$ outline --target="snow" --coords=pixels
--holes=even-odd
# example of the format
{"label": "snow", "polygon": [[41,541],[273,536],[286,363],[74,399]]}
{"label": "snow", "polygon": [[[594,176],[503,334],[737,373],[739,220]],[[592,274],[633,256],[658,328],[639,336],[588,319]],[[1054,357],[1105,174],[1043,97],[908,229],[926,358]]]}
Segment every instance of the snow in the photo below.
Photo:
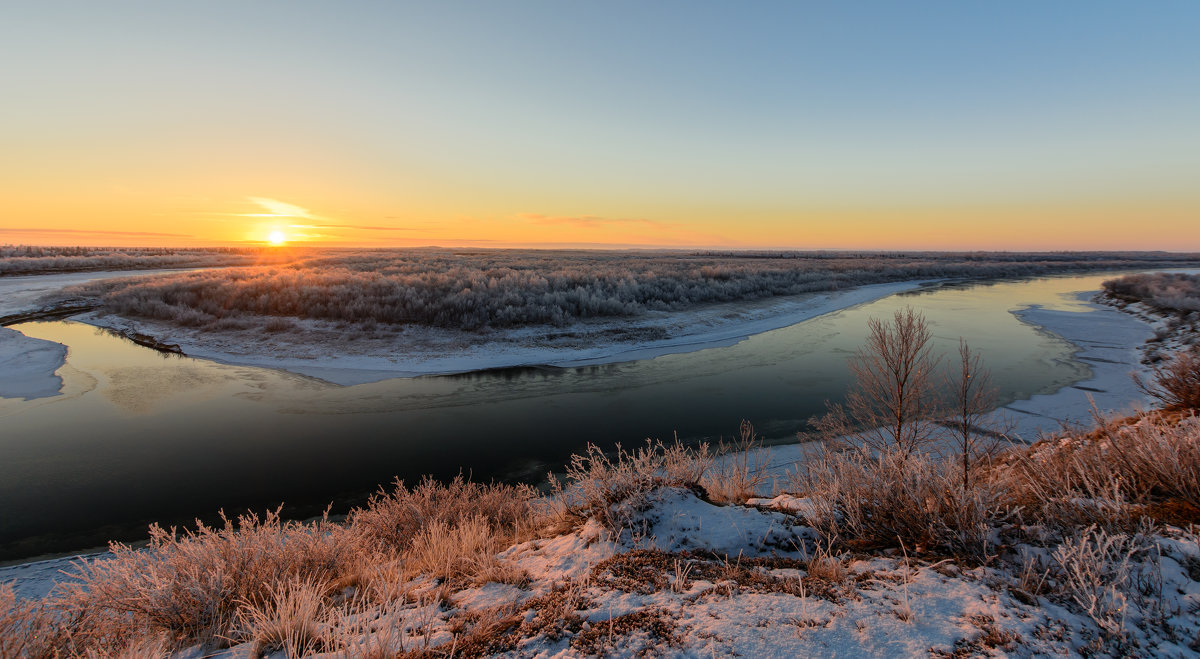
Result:
{"label": "snow", "polygon": [[1033,306],[1013,312],[1023,321],[1062,338],[1078,348],[1072,358],[1088,365],[1092,377],[1054,392],[1011,403],[1003,408],[1016,426],[1016,433],[1027,442],[1037,439],[1039,433],[1056,431],[1064,426],[1091,425],[1093,403],[1102,413],[1132,413],[1135,405],[1148,401],[1137,389],[1131,374],[1145,372],[1139,349],[1153,334],[1153,328],[1138,318],[1092,301],[1095,292],[1085,291],[1077,294],[1078,298],[1086,307],[1087,311],[1062,311]]}
{"label": "snow", "polygon": [[716,506],[701,500],[691,491],[678,488],[665,488],[654,492],[648,501],[637,501],[637,507],[649,506],[649,511],[638,514],[639,527],[632,531],[649,538],[645,544],[666,552],[691,551],[702,551],[731,556],[754,556],[784,554],[804,555],[806,549],[799,543],[808,536],[805,529],[797,529],[799,521],[795,518],[785,514],[740,506]]}
{"label": "snow", "polygon": [[0,327],[0,398],[19,398],[28,400],[53,396],[59,394],[63,383],[62,378],[54,373],[64,365],[68,347],[60,343],[27,337],[17,331]]}
{"label": "snow", "polygon": [[814,518],[817,514],[817,510],[811,499],[807,497],[797,497],[787,494],[782,494],[772,498],[751,498],[746,501],[746,505],[790,512],[802,518]]}
{"label": "snow", "polygon": [[121,277],[138,277],[172,273],[185,272],[192,269],[163,269],[159,270],[127,271],[105,271],[0,277],[0,317],[29,311],[40,308],[42,297],[67,287],[97,280]]}
{"label": "snow", "polygon": [[582,527],[570,533],[549,539],[539,539],[517,545],[500,554],[501,558],[509,561],[549,582],[564,580],[577,580],[584,577],[592,567],[616,554],[621,548],[607,536],[606,530],[595,520],[588,520]]}
{"label": "snow", "polygon": [[[498,554],[500,559],[526,571],[530,579],[519,584],[488,582],[460,587],[443,601],[434,594],[439,584],[424,576],[407,583],[407,598],[379,612],[378,633],[416,648],[446,651],[461,638],[461,620],[505,610],[527,623],[515,649],[498,655],[514,657],[587,657],[589,636],[611,655],[796,657],[1039,656],[1096,656],[1101,629],[1063,597],[1017,596],[1013,568],[996,563],[970,568],[945,559],[932,562],[892,553],[838,556],[846,577],[838,582],[809,575],[798,558],[807,556],[777,539],[805,537],[812,532],[791,515],[761,508],[710,504],[684,488],[661,488],[631,502],[629,532],[611,533],[593,519],[560,536],[524,542]],[[1200,626],[1191,612],[1200,604],[1200,586],[1188,571],[1200,562],[1196,536],[1168,527],[1152,538],[1161,568],[1160,593],[1129,611],[1124,629],[1136,653],[1146,656],[1198,656],[1190,644]],[[252,642],[221,650],[188,648],[173,654],[177,659],[207,656],[227,659],[252,656]],[[48,562],[0,569],[0,583],[15,576],[41,574],[37,582],[44,585],[46,573],[66,561]],[[1142,618],[1157,597],[1177,638]],[[562,590],[572,593],[571,606],[561,610],[539,608],[538,599]],[[543,615],[577,615],[552,635],[531,623]],[[804,509],[804,499],[779,497],[754,503],[790,510]],[[637,568],[618,577],[606,561],[621,556]],[[611,629],[632,619],[653,622],[614,633]],[[43,594],[19,583],[25,597]],[[1045,550],[1019,545],[1013,553]]]}

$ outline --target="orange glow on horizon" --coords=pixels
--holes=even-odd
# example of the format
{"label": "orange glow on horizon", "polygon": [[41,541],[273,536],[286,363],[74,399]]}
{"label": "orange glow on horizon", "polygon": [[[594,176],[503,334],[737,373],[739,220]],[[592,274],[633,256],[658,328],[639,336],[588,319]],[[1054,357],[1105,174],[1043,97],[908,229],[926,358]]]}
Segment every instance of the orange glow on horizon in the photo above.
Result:
{"label": "orange glow on horizon", "polygon": [[[116,198],[100,195],[89,205],[86,195],[48,201],[16,198],[0,221],[0,244],[139,246],[205,246],[251,244],[359,247],[477,247],[750,249],[979,250],[1139,250],[1200,251],[1200,236],[1193,227],[1200,210],[1200,201],[1186,200],[987,204],[755,208],[653,205],[641,210],[618,202],[588,202],[595,212],[529,212],[538,202],[508,199],[495,200],[494,207],[512,209],[488,212],[486,199],[461,209],[417,199],[402,204],[384,195],[368,195],[349,205],[342,197],[352,191],[327,190],[308,199],[299,193],[278,198],[234,196],[220,202],[207,198]],[[11,217],[29,218],[16,223]]]}

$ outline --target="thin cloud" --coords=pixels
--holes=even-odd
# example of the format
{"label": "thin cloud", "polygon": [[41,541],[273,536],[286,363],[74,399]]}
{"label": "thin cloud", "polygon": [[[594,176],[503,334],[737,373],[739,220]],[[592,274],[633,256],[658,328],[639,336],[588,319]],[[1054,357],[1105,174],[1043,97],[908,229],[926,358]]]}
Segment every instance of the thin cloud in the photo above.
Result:
{"label": "thin cloud", "polygon": [[288,203],[268,198],[254,197],[247,197],[248,200],[258,205],[268,212],[264,213],[252,213],[242,214],[243,216],[252,217],[289,217],[311,219],[319,219],[310,213],[307,209]]}
{"label": "thin cloud", "polygon": [[567,225],[585,228],[596,228],[611,225],[631,225],[650,226],[660,228],[668,228],[670,224],[658,221],[641,218],[608,218],[596,216],[548,216],[530,213],[519,214],[520,218],[544,225]]}
{"label": "thin cloud", "polygon": [[130,236],[150,236],[173,237],[195,237],[189,234],[154,232],[126,231],[96,230],[58,229],[38,228],[0,228],[0,232],[7,233],[45,233],[68,234],[107,235]]}

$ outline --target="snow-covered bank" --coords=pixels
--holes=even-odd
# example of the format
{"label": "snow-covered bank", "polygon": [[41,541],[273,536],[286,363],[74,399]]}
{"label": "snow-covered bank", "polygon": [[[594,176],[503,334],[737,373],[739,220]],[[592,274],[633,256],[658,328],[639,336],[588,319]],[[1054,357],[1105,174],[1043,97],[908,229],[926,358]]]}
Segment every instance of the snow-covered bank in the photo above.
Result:
{"label": "snow-covered bank", "polygon": [[1090,310],[1081,312],[1052,310],[1035,306],[1013,312],[1022,321],[1058,336],[1078,347],[1072,358],[1088,365],[1092,377],[1050,394],[1037,395],[1027,400],[1015,401],[1003,408],[1015,424],[1017,434],[1026,441],[1036,439],[1038,433],[1057,430],[1066,425],[1090,425],[1093,404],[1104,413],[1128,413],[1147,400],[1135,385],[1131,375],[1145,372],[1139,349],[1153,334],[1153,327],[1138,318],[1091,301],[1095,292],[1085,291],[1076,295]]}
{"label": "snow-covered bank", "polygon": [[65,362],[67,347],[59,343],[26,337],[18,332],[7,328],[0,328],[0,398],[15,398],[32,399],[57,395],[62,388],[62,378],[54,374]]}
{"label": "snow-covered bank", "polygon": [[19,276],[9,276],[0,278],[0,316],[22,313],[40,308],[42,298],[65,288],[92,281],[122,277],[144,277],[172,273],[185,272],[191,269],[163,269],[161,270],[127,271],[102,271]]}
{"label": "snow-covered bank", "polygon": [[[31,338],[11,329],[0,328],[0,398],[21,398],[28,399],[54,396],[60,392],[63,380],[54,373],[65,363],[67,347],[59,343]],[[161,274],[179,270],[160,270],[132,273],[125,271],[112,271],[5,277],[0,279],[0,317],[37,310],[43,297],[67,287],[89,281],[119,277]]]}
{"label": "snow-covered bank", "polygon": [[[1055,391],[1011,402],[992,413],[999,418],[995,426],[1009,428],[1013,437],[1025,442],[1035,441],[1044,433],[1053,433],[1066,428],[1091,425],[1094,404],[1104,414],[1127,414],[1149,401],[1134,383],[1133,374],[1145,374],[1148,369],[1141,361],[1141,349],[1154,334],[1154,327],[1141,318],[1093,301],[1096,291],[1079,291],[1074,294],[1081,310],[1048,309],[1037,305],[1011,310],[1013,314],[1023,322],[1066,341],[1077,348],[1071,358],[1087,365],[1091,376]],[[767,476],[760,493],[771,494],[777,484],[785,481],[789,472],[820,449],[812,444],[791,444],[774,445],[753,458]]]}
{"label": "snow-covered bank", "polygon": [[75,319],[103,327],[140,332],[180,346],[186,355],[223,363],[285,370],[343,385],[362,384],[386,379],[529,366],[571,367],[648,359],[658,356],[733,345],[753,335],[788,326],[832,312],[866,303],[929,283],[916,281],[865,286],[838,292],[780,298],[751,302],[718,304],[691,311],[649,313],[639,318],[578,323],[562,328],[532,327],[471,333],[423,327],[406,327],[400,334],[350,335],[335,323],[293,320],[294,329],[276,333],[259,329],[219,331],[180,328],[162,323],[89,313]]}

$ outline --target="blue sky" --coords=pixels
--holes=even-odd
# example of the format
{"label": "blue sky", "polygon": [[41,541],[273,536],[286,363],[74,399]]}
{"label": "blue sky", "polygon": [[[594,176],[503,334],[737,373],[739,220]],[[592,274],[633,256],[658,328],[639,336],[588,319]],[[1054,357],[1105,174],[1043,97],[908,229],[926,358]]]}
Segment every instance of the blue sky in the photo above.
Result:
{"label": "blue sky", "polygon": [[[1003,238],[1006,228],[1062,223],[1071,230],[1026,247],[1059,247],[1091,226],[1112,239],[1085,238],[1079,246],[1155,247],[1115,235],[1119,227],[1149,215],[1176,232],[1195,219],[1200,158],[1200,4],[1091,2],[745,3],[658,2],[44,3],[9,6],[0,34],[6,102],[0,108],[0,143],[10,155],[0,167],[0,192],[12,201],[0,227],[146,226],[175,216],[198,239],[242,236],[229,222],[253,198],[278,199],[326,218],[412,227],[415,241],[485,235],[496,241],[539,242],[525,215],[594,219],[589,223],[560,223],[544,242],[880,247],[917,245],[904,227],[925,227],[929,246],[1022,247]],[[981,230],[946,236],[952,217],[977,219]],[[629,235],[630,218],[673,229]],[[378,235],[323,236],[369,243]]]}

